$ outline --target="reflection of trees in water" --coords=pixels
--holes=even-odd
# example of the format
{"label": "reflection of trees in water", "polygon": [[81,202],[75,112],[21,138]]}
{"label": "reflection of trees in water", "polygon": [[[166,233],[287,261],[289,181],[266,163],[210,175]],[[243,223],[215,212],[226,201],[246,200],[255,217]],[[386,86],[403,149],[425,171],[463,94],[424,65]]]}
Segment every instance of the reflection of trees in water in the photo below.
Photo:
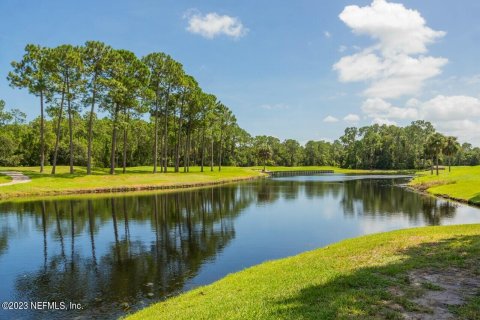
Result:
{"label": "reflection of trees in water", "polygon": [[309,199],[329,197],[334,198],[339,198],[345,216],[393,216],[404,215],[415,221],[422,217],[428,225],[439,225],[442,219],[455,217],[456,205],[450,202],[430,197],[421,196],[416,193],[399,189],[396,184],[404,181],[400,179],[358,179],[343,181],[332,181],[328,182],[284,180],[280,179],[271,180],[267,179],[257,184],[257,202],[262,203],[273,203],[279,199],[292,200],[297,198],[303,193],[305,197]]}
{"label": "reflection of trees in water", "polygon": [[[0,205],[0,211],[17,212],[17,221],[26,223],[32,219],[43,240],[44,262],[36,262],[40,267],[37,272],[19,276],[16,283],[18,296],[26,300],[45,301],[72,301],[88,305],[86,314],[107,312],[112,315],[120,310],[118,306],[123,301],[140,308],[139,300],[147,301],[149,294],[153,293],[155,298],[160,299],[182,290],[186,280],[195,276],[203,263],[221,251],[235,236],[233,221],[241,211],[255,200],[255,192],[247,190],[240,192],[238,186],[221,187],[187,192],[134,197],[116,197],[93,200],[46,201]],[[135,234],[137,225],[150,225],[151,234]],[[106,235],[110,244],[99,251],[99,243],[105,244]],[[139,227],[139,231],[144,232],[145,227]]]}
{"label": "reflection of trees in water", "polygon": [[422,216],[428,225],[436,225],[440,224],[443,218],[451,218],[455,215],[456,209],[456,205],[450,202],[430,197],[421,196],[416,193],[401,190],[395,184],[399,180],[390,179],[372,180],[358,180],[346,181],[344,184],[344,191],[341,202],[343,209],[345,215],[350,216],[360,215],[367,216],[393,216],[401,214],[407,216],[413,220],[417,220]]}
{"label": "reflection of trees in water", "polygon": [[282,180],[283,179],[266,179],[256,183],[257,199],[258,203],[272,203],[281,198],[287,200],[296,200],[302,192],[307,199],[319,198],[329,196],[338,197],[341,193],[344,185],[340,182],[330,182],[308,181]]}

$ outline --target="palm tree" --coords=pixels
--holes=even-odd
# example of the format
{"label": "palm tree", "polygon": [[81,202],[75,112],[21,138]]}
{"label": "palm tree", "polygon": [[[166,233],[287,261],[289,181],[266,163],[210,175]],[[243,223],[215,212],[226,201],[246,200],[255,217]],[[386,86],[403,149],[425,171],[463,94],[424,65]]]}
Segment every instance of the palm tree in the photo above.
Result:
{"label": "palm tree", "polygon": [[263,145],[259,147],[258,152],[259,157],[263,160],[263,172],[267,171],[266,170],[266,164],[267,160],[271,158],[272,154],[272,150],[270,146],[266,144],[263,144]]}
{"label": "palm tree", "polygon": [[[427,141],[425,148],[426,153],[433,158],[431,163],[435,162],[436,167],[436,171],[437,177],[439,174],[439,157],[442,153],[444,149],[446,144],[446,140],[444,136],[443,135],[439,133],[435,133],[428,138]],[[433,171],[432,169],[432,173],[433,175]]]}
{"label": "palm tree", "polygon": [[448,157],[448,160],[449,172],[451,172],[451,158],[455,155],[457,154],[460,149],[460,145],[457,141],[457,137],[450,136],[446,138],[446,140],[445,145],[443,150],[443,154]]}

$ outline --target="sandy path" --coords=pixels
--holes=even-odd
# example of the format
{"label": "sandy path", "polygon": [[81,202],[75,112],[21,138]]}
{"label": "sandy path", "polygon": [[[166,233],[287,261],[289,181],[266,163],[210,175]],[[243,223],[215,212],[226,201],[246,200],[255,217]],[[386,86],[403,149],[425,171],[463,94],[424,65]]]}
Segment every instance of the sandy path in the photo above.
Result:
{"label": "sandy path", "polygon": [[0,173],[11,177],[12,179],[10,182],[6,183],[0,184],[0,188],[2,186],[5,186],[17,184],[30,182],[32,180],[27,176],[26,176],[20,172],[8,171],[2,171],[4,172],[0,172]]}

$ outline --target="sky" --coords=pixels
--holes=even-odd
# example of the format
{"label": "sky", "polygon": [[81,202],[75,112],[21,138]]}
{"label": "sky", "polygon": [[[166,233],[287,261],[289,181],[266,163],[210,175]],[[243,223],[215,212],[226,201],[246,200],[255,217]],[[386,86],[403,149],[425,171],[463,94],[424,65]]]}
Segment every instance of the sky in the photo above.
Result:
{"label": "sky", "polygon": [[253,135],[271,135],[281,139],[294,138],[302,143],[321,139],[332,141],[342,135],[345,127],[369,125],[373,123],[407,125],[413,120],[422,119],[432,122],[439,132],[459,137],[460,141],[480,145],[480,26],[478,19],[480,4],[479,0],[410,0],[406,1],[282,0],[221,0],[185,1],[163,0],[88,0],[76,1],[54,0],[0,0],[0,99],[6,100],[7,108],[20,108],[31,119],[39,114],[39,101],[24,90],[11,88],[6,79],[12,61],[21,59],[25,45],[29,42],[49,47],[66,43],[80,45],[89,40],[102,41],[116,48],[128,49],[140,56],[161,50],[182,63],[186,72],[195,77],[204,91],[213,94],[233,111],[240,126]]}

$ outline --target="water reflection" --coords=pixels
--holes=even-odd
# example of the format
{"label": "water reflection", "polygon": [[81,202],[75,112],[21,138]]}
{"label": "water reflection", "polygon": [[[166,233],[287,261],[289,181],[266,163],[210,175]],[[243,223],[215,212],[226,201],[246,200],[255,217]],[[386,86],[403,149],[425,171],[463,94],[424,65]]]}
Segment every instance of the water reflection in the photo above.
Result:
{"label": "water reflection", "polygon": [[70,301],[83,304],[84,309],[80,311],[61,311],[29,312],[2,311],[2,316],[38,319],[50,319],[81,316],[97,318],[116,318],[128,310],[132,311],[196,285],[210,282],[228,273],[268,259],[289,255],[345,238],[371,231],[363,229],[365,224],[384,230],[405,226],[422,225],[438,225],[447,221],[456,223],[457,209],[472,211],[479,222],[478,210],[423,196],[404,190],[396,185],[406,179],[366,179],[333,176],[329,177],[290,177],[286,179],[267,179],[255,182],[178,193],[108,197],[93,199],[49,200],[0,204],[0,301]]}

